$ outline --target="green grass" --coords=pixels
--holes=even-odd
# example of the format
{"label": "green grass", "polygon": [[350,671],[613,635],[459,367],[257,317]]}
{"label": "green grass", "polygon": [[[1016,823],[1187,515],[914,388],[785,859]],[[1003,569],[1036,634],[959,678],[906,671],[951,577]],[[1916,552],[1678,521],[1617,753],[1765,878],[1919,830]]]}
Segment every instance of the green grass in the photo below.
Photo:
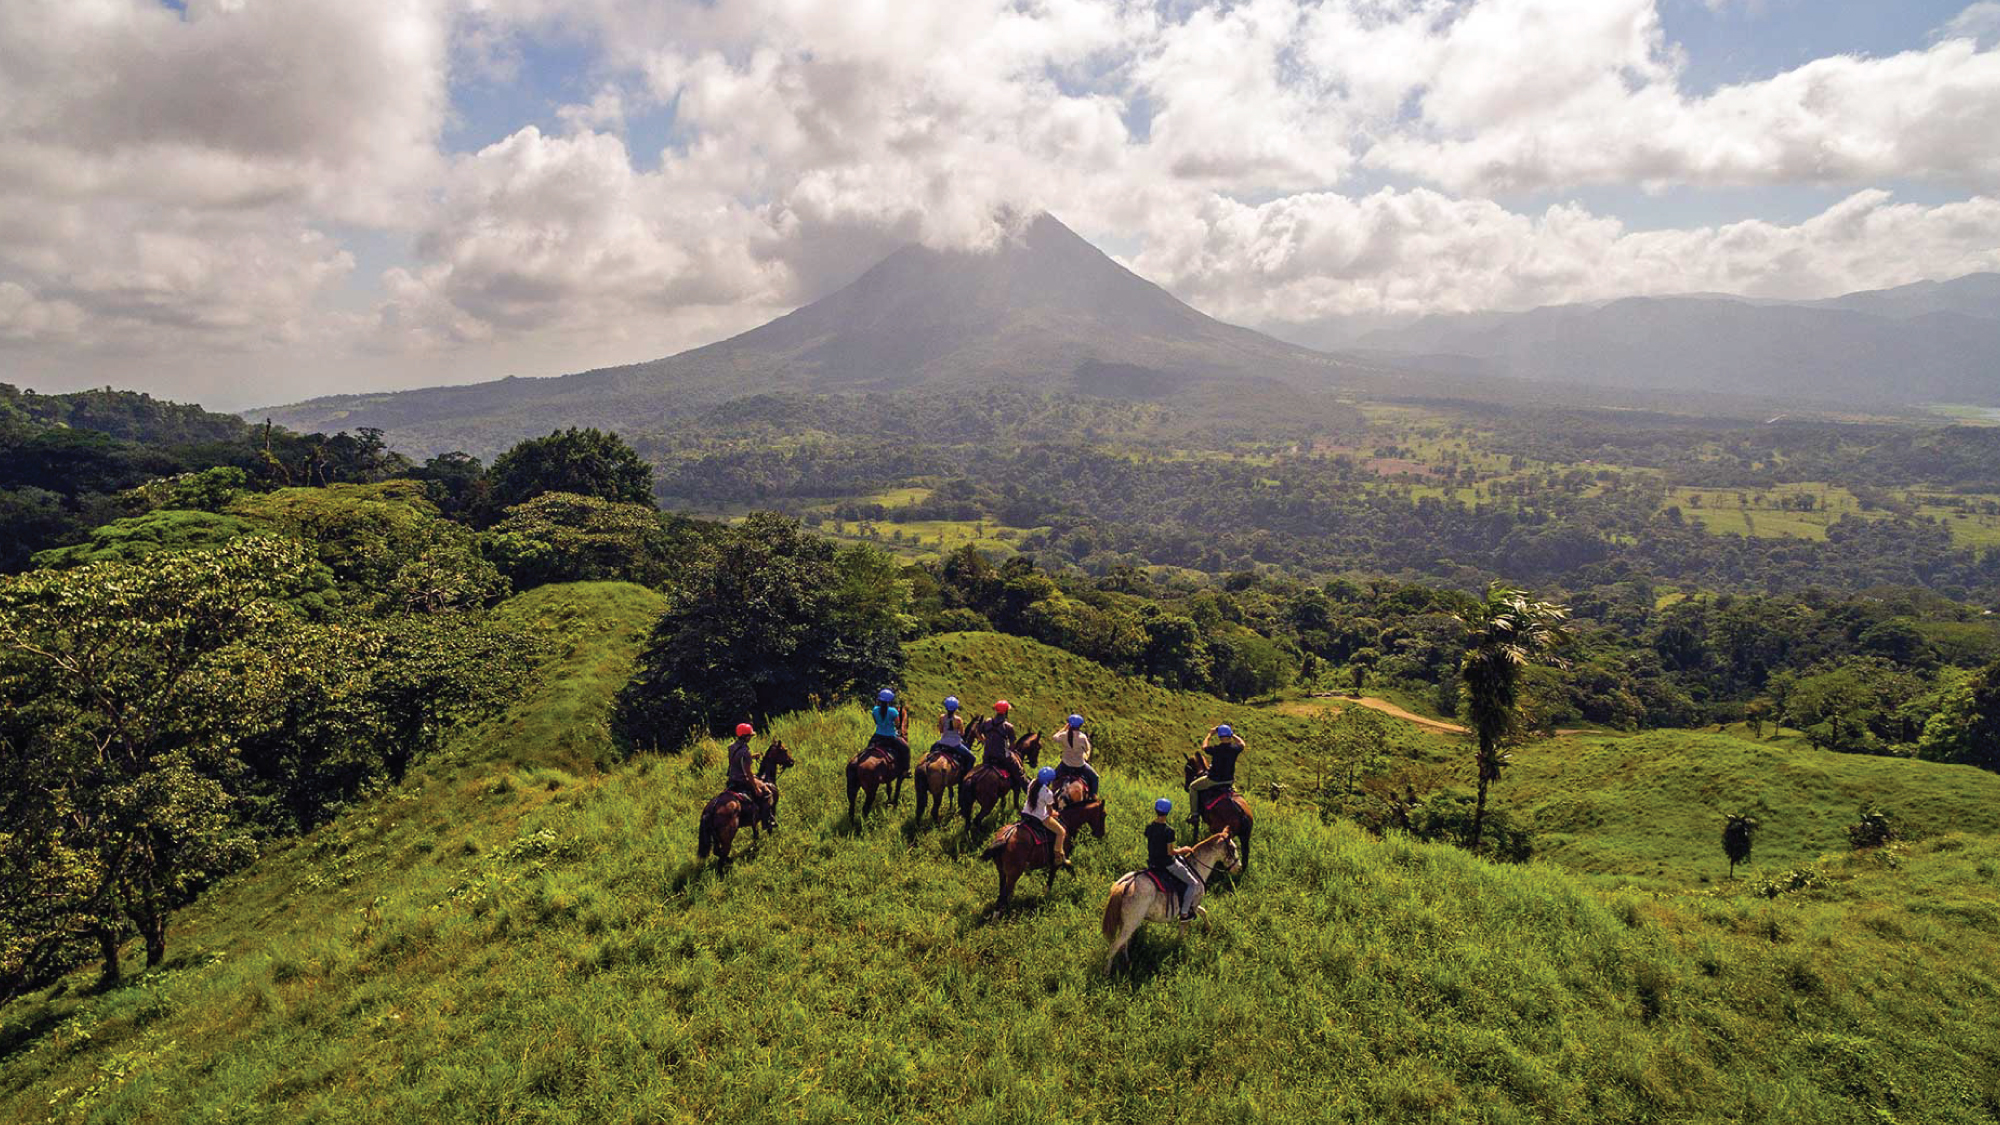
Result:
{"label": "green grass", "polygon": [[1583,736],[1532,743],[1515,751],[1515,765],[1494,790],[1497,801],[1532,814],[1538,855],[1578,871],[1618,876],[1617,882],[1659,888],[1680,888],[1726,877],[1728,866],[1719,842],[1725,815],[1746,812],[1759,820],[1752,860],[1738,875],[1757,878],[1848,849],[1845,827],[1854,822],[1863,803],[1887,809],[1902,832],[1921,838],[1962,830],[1987,835],[2000,833],[2000,776],[1975,768],[1811,750],[1791,736],[1773,742],[1691,731],[1657,731],[1625,737]]}
{"label": "green grass", "polygon": [[[1144,934],[1131,972],[1105,978],[1096,926],[1107,882],[1138,859],[1141,809],[1163,782],[1131,768],[1148,758],[1141,732],[1182,729],[1202,701],[1152,695],[1025,647],[1016,666],[947,670],[956,680],[1003,679],[1037,711],[1094,689],[1107,740],[1133,739],[1106,779],[1112,836],[1082,846],[1077,876],[1025,884],[1022,910],[989,918],[992,876],[955,832],[911,829],[889,814],[857,830],[845,825],[840,766],[867,728],[858,708],[789,717],[774,726],[803,762],[786,780],[784,830],[725,876],[691,867],[695,811],[720,784],[719,747],[582,772],[599,722],[652,607],[626,587],[540,592],[512,608],[581,639],[524,691],[517,709],[418,770],[411,785],[272,855],[179,917],[170,967],[100,996],[72,984],[0,1008],[0,1120],[790,1121],[1212,1120],[1235,1121],[1989,1121],[2000,1108],[2000,912],[1993,889],[2000,844],[1957,834],[1876,856],[1829,860],[1814,886],[1771,901],[1738,886],[1660,896],[1605,891],[1555,867],[1497,868],[1449,847],[1378,841],[1282,804],[1260,809],[1255,871],[1239,888],[1210,897],[1214,928],[1183,939],[1157,927]],[[1281,756],[1281,725],[1253,729],[1251,771]],[[962,635],[957,650],[1000,658],[1009,639]]]}

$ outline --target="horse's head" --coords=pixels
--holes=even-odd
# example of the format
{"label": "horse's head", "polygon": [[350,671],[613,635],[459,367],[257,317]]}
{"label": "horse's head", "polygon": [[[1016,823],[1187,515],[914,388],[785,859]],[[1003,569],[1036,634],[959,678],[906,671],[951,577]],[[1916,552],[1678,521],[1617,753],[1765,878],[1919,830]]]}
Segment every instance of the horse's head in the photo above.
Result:
{"label": "horse's head", "polygon": [[1208,762],[1203,753],[1198,751],[1187,759],[1184,768],[1184,786],[1192,783],[1196,778],[1208,773]]}
{"label": "horse's head", "polygon": [[1041,746],[1041,732],[1035,732],[1016,739],[1013,748],[1014,752],[1027,764],[1032,766],[1038,763]]}
{"label": "horse's head", "polygon": [[762,761],[764,769],[774,776],[779,770],[792,767],[797,763],[784,743],[779,740],[772,742],[763,756]]}

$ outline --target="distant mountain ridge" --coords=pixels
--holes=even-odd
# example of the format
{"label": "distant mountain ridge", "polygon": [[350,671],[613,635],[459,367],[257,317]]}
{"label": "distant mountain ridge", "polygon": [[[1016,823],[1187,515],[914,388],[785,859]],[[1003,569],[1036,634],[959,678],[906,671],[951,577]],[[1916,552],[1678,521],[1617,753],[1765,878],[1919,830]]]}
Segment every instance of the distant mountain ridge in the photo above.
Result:
{"label": "distant mountain ridge", "polygon": [[420,453],[460,448],[483,454],[562,425],[592,425],[636,432],[665,430],[725,401],[773,392],[829,393],[974,388],[998,383],[1113,398],[1158,400],[1196,410],[1221,409],[1246,394],[1282,396],[1335,386],[1356,368],[1333,357],[1213,319],[1125,269],[1051,216],[1041,215],[994,252],[940,251],[914,245],[899,249],[836,292],[738,336],[651,362],[546,379],[519,379],[391,393],[323,398],[245,414],[311,430],[380,427],[396,448]]}
{"label": "distant mountain ridge", "polygon": [[1785,302],[1710,295],[1627,298],[1592,304],[1549,306],[1518,313],[1485,312],[1428,316],[1406,326],[1366,334],[1353,352],[1385,360],[1453,357],[1462,372],[1620,388],[1751,394],[1868,406],[1910,406],[1936,402],[2000,404],[2000,274],[1985,273],[1812,301]]}

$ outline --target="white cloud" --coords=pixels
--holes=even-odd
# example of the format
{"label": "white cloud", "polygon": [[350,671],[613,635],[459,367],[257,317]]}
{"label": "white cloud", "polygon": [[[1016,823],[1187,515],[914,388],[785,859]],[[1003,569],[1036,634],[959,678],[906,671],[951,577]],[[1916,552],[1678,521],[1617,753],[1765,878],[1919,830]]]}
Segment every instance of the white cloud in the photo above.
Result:
{"label": "white cloud", "polygon": [[1682,230],[1630,230],[1622,222],[1570,205],[1551,207],[1539,216],[1515,214],[1490,201],[1455,199],[1419,188],[1405,193],[1385,190],[1358,199],[1331,193],[1303,194],[1255,206],[1214,198],[1198,214],[1151,243],[1133,264],[1143,272],[1226,318],[1254,324],[1532,306],[1630,295],[1716,291],[1785,298],[1814,297],[2000,268],[2000,198],[1982,197],[1937,207],[1894,203],[1885,191],[1861,191],[1805,222],[1789,225],[1752,221]]}
{"label": "white cloud", "polygon": [[[2000,176],[2000,4],[1973,3],[1924,50],[1819,59],[1773,77],[1691,96],[1653,0],[955,0],[916,4],[748,0],[195,0],[185,16],[151,0],[16,0],[0,4],[0,339],[17,369],[101,374],[137,355],[168,371],[225,371],[220,400],[287,398],[267,373],[280,365],[304,378],[397,381],[556,371],[653,357],[746,326],[842,283],[904,239],[961,247],[992,244],[1013,217],[1046,207],[1089,233],[1138,247],[1134,265],[1216,313],[1248,320],[1499,305],[1696,288],[1815,294],[1992,266]],[[1653,232],[1572,205],[1518,215],[1489,196],[1593,184],[1697,188],[1741,184],[1841,184],[1860,193],[1812,221]],[[589,56],[560,104],[474,154],[440,152],[453,83],[518,83],[550,38]],[[385,231],[409,253],[362,279],[334,231]],[[1955,186],[1974,198],[1944,207],[1899,205],[1865,188],[1907,180]],[[629,151],[628,123],[671,113],[673,144],[663,153]],[[1402,187],[1350,196],[1357,169]]]}
{"label": "white cloud", "polygon": [[1991,48],[2000,37],[2000,3],[1993,0],[1982,0],[1968,6],[1938,31],[1938,38],[1959,38],[1971,40]]}

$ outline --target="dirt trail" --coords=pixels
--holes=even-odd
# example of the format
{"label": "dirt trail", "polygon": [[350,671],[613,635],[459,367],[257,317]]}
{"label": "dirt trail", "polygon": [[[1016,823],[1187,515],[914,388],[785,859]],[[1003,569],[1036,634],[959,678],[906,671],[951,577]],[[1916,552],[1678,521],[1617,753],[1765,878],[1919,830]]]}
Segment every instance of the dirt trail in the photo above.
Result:
{"label": "dirt trail", "polygon": [[[1439,733],[1454,734],[1467,734],[1469,729],[1463,726],[1414,714],[1386,700],[1375,697],[1353,697],[1334,694],[1312,696],[1313,699],[1322,699],[1344,704],[1359,705],[1414,724]],[[1555,736],[1564,736],[1588,734],[1594,732],[1581,728],[1563,728],[1552,731]]]}
{"label": "dirt trail", "polygon": [[1374,697],[1356,697],[1334,695],[1313,697],[1328,699],[1341,703],[1362,706],[1440,733],[1455,734],[1469,733],[1463,726],[1417,715],[1386,700]]}

